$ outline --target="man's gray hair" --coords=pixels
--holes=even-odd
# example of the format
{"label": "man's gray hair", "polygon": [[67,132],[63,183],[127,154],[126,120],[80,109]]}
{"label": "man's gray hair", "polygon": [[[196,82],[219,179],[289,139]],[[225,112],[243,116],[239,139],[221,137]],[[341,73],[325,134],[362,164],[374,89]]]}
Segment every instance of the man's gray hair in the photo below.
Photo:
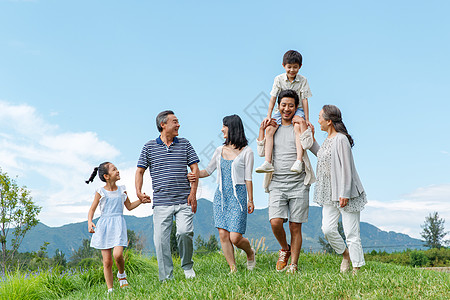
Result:
{"label": "man's gray hair", "polygon": [[162,129],[161,123],[167,124],[168,115],[173,114],[174,116],[174,112],[170,110],[166,110],[159,113],[156,118],[156,122],[157,128],[159,132],[162,132],[163,128]]}

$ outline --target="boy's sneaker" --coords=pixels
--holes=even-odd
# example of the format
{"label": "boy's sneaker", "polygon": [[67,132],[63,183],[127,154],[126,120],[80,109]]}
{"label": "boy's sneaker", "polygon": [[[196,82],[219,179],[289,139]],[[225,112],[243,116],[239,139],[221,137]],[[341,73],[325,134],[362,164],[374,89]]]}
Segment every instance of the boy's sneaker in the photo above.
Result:
{"label": "boy's sneaker", "polygon": [[288,270],[287,268],[287,273],[290,274],[296,274],[298,270],[298,268],[297,264],[290,264]]}
{"label": "boy's sneaker", "polygon": [[256,264],[256,254],[254,249],[252,248],[254,258],[252,259],[254,260],[247,260],[247,269],[251,271],[255,268]]}
{"label": "boy's sneaker", "polygon": [[[280,251],[279,249],[279,256],[278,260],[276,264],[276,270],[279,272],[283,271],[286,269],[291,252],[290,250],[286,250],[281,249]],[[288,248],[290,249],[290,247]]]}
{"label": "boy's sneaker", "polygon": [[290,170],[293,172],[300,173],[302,172],[303,166],[303,162],[300,160],[296,160],[294,164],[293,165]]}
{"label": "boy's sneaker", "polygon": [[255,172],[258,173],[267,173],[274,172],[274,168],[272,164],[266,161],[264,161],[264,163],[259,167],[255,169]]}
{"label": "boy's sneaker", "polygon": [[192,268],[188,270],[184,270],[185,278],[188,279],[194,278],[196,275],[196,274],[193,268]]}
{"label": "boy's sneaker", "polygon": [[342,260],[340,268],[340,272],[343,273],[348,272],[350,269],[350,264],[349,260],[343,259]]}

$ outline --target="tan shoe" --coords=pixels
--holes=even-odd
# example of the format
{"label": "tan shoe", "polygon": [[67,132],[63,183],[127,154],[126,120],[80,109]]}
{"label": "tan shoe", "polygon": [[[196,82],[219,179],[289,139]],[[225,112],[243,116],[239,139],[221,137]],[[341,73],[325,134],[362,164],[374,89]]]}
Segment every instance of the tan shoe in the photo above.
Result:
{"label": "tan shoe", "polygon": [[287,267],[289,258],[291,254],[291,251],[289,250],[285,250],[281,249],[280,251],[279,249],[279,256],[278,260],[276,264],[276,270],[279,272],[284,271],[286,268]]}

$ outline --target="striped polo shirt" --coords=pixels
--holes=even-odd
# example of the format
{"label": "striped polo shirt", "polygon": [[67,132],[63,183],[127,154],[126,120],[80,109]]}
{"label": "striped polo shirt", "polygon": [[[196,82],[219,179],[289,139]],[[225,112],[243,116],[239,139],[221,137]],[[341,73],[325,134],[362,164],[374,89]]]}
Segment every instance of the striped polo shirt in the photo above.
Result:
{"label": "striped polo shirt", "polygon": [[139,158],[137,166],[145,169],[149,168],[150,174],[152,180],[153,194],[153,206],[167,206],[187,203],[187,199],[190,193],[190,184],[187,178],[187,166],[199,162],[198,156],[188,140],[184,138],[180,138],[174,137],[172,144],[168,147],[159,137],[155,140],[151,140],[144,145]]}

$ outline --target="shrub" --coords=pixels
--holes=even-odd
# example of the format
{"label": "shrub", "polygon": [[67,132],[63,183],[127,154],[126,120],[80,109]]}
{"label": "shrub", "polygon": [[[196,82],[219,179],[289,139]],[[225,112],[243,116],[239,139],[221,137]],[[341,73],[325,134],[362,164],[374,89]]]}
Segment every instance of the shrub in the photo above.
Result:
{"label": "shrub", "polygon": [[429,261],[429,265],[433,267],[442,267],[450,265],[450,249],[446,248],[442,248],[438,249],[437,248],[433,248],[426,251],[425,250],[425,254]]}
{"label": "shrub", "polygon": [[411,266],[418,267],[426,266],[428,262],[428,259],[425,254],[421,251],[412,251],[410,254],[410,262]]}

